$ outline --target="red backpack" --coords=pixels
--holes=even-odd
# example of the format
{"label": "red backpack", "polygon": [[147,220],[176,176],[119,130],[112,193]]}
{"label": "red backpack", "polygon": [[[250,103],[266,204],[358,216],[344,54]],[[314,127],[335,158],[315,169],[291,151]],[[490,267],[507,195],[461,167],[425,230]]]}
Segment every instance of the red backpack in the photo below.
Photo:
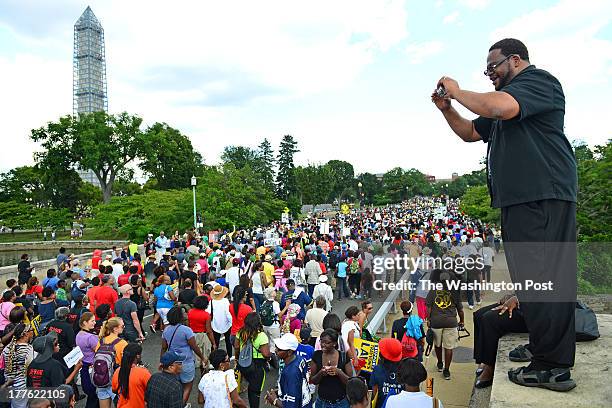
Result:
{"label": "red backpack", "polygon": [[418,354],[418,348],[416,340],[405,333],[401,341],[402,349],[402,358],[415,358]]}

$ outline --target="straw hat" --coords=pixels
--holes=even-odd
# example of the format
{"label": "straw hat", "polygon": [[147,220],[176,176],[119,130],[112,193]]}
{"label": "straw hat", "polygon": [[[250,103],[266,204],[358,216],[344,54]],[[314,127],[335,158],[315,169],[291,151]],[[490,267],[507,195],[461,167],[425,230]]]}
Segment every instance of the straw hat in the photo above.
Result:
{"label": "straw hat", "polygon": [[229,289],[226,287],[219,284],[212,289],[211,296],[213,300],[220,300],[227,296],[228,292],[229,294]]}

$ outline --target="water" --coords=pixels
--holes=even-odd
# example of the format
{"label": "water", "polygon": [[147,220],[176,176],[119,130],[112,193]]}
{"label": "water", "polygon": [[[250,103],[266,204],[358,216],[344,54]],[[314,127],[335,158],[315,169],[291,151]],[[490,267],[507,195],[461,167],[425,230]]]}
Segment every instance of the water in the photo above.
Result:
{"label": "water", "polygon": [[[17,265],[21,259],[21,256],[25,253],[29,254],[30,262],[32,262],[56,258],[59,253],[58,249],[46,249],[34,250],[30,249],[25,251],[20,250],[18,251],[0,251],[0,267],[4,266]],[[93,251],[90,249],[74,249],[66,248],[66,254],[79,254],[91,252]]]}

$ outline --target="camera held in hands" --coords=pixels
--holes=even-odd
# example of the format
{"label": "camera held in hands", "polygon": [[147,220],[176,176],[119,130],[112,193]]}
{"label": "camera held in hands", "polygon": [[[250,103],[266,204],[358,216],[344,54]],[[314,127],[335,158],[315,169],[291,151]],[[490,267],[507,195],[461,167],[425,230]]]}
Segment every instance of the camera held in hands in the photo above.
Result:
{"label": "camera held in hands", "polygon": [[444,87],[445,86],[440,85],[435,91],[436,95],[441,98],[444,98],[446,95],[446,91]]}

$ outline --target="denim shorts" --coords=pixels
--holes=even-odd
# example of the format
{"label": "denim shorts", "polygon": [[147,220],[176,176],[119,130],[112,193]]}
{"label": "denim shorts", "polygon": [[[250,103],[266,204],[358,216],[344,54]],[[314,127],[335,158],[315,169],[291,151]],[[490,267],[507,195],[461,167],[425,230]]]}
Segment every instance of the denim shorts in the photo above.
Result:
{"label": "denim shorts", "polygon": [[195,362],[193,361],[189,363],[183,363],[182,366],[182,370],[180,374],[179,375],[179,379],[182,384],[184,384],[189,383],[193,381],[195,377]]}
{"label": "denim shorts", "polygon": [[98,399],[102,400],[107,399],[111,399],[111,400],[115,398],[115,394],[112,391],[112,386],[107,387],[103,388],[97,387],[96,390],[96,394],[98,398]]}

